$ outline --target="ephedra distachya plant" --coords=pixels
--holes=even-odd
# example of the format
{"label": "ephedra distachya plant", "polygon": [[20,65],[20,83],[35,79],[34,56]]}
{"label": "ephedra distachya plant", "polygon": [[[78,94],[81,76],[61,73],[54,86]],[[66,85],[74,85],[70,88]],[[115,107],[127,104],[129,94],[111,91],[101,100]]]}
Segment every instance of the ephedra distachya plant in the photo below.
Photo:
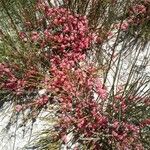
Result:
{"label": "ephedra distachya plant", "polygon": [[[148,27],[149,17],[148,13],[149,9],[149,1],[142,1],[135,3],[131,1],[127,2],[107,1],[89,1],[84,2],[74,1],[56,1],[53,3],[46,1],[39,1],[33,5],[33,15],[31,18],[26,15],[29,13],[25,8],[21,14],[22,22],[15,25],[14,19],[10,14],[5,2],[1,1],[8,17],[11,25],[15,32],[17,44],[12,43],[10,36],[5,30],[1,30],[2,44],[7,44],[8,48],[12,50],[7,53],[7,57],[2,60],[0,66],[0,76],[2,99],[2,103],[9,101],[13,102],[14,109],[13,114],[19,116],[23,113],[26,117],[21,120],[23,125],[30,121],[34,123],[41,111],[45,111],[51,108],[55,124],[52,129],[46,134],[50,135],[48,142],[44,143],[45,149],[56,149],[68,143],[68,136],[71,132],[72,137],[69,140],[73,146],[67,147],[67,149],[88,149],[95,150],[114,149],[123,150],[128,149],[143,150],[149,148],[149,126],[150,122],[149,113],[149,99],[150,92],[147,88],[149,85],[149,76],[142,70],[141,72],[141,67],[147,68],[149,55],[149,41]],[[44,149],[42,139],[36,143],[40,149]],[[142,62],[137,67],[138,58],[142,57]],[[6,99],[7,95],[12,95],[12,99]],[[122,6],[120,10],[116,10],[117,6]],[[127,59],[129,54],[131,58],[129,63]],[[117,19],[111,17],[111,12]],[[12,117],[9,123],[13,124]],[[106,11],[103,15],[101,11]],[[56,144],[55,147],[50,147]]]}

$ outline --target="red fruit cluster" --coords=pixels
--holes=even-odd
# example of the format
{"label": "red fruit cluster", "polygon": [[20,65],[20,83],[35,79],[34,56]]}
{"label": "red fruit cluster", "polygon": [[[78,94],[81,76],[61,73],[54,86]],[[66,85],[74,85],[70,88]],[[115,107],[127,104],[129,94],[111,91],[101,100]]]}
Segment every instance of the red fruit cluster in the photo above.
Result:
{"label": "red fruit cluster", "polygon": [[119,23],[115,25],[115,28],[120,29],[123,31],[126,31],[130,29],[130,27],[138,27],[138,25],[142,25],[148,22],[150,18],[149,15],[149,1],[143,1],[141,4],[139,1],[139,4],[132,4],[132,5],[129,9],[128,14],[128,16],[125,20],[124,19],[122,23]]}
{"label": "red fruit cluster", "polygon": [[0,87],[1,88],[6,90],[10,92],[10,91],[15,92],[18,96],[18,94],[22,93],[23,88],[25,84],[25,81],[21,79],[18,79],[14,74],[12,70],[5,64],[2,64],[1,62],[0,67],[0,79],[2,83]]}

